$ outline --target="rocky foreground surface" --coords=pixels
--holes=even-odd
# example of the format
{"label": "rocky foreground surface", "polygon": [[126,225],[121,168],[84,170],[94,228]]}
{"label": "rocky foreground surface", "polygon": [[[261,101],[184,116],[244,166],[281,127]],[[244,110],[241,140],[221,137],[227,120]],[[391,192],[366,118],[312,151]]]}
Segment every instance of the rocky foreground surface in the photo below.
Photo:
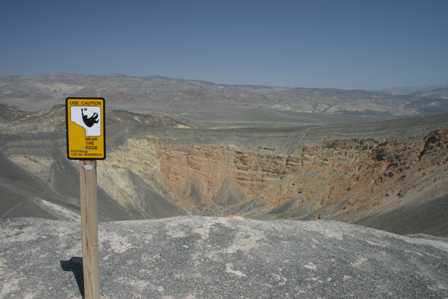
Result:
{"label": "rocky foreground surface", "polygon": [[[170,219],[102,223],[100,227],[101,251],[101,292],[105,298],[343,298],[448,298],[448,241],[429,237],[405,237],[359,226],[330,221],[257,221],[235,218],[179,217]],[[26,218],[0,219],[0,298],[81,298],[75,275],[79,279],[79,265],[75,258],[81,256],[79,223]]]}

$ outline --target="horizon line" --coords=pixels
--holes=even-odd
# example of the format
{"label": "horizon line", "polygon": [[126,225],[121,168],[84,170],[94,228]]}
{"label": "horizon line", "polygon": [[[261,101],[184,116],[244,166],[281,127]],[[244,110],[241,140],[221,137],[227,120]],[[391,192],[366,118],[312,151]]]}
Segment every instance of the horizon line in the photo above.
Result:
{"label": "horizon line", "polygon": [[210,80],[198,79],[183,77],[179,77],[167,75],[142,75],[136,74],[114,73],[90,73],[68,72],[48,72],[46,73],[18,73],[0,74],[0,78],[11,77],[32,77],[55,76],[60,76],[67,75],[89,77],[124,77],[144,79],[153,79],[158,78],[168,80],[187,81],[198,82],[208,84],[221,86],[238,87],[272,88],[289,89],[316,89],[335,90],[358,91],[383,92],[389,93],[388,90],[395,89],[422,89],[426,88],[433,89],[448,87],[448,80],[442,83],[442,82],[425,83],[414,85],[393,85],[381,88],[360,88],[338,87],[322,87],[299,85],[284,85],[249,83],[222,83]]}

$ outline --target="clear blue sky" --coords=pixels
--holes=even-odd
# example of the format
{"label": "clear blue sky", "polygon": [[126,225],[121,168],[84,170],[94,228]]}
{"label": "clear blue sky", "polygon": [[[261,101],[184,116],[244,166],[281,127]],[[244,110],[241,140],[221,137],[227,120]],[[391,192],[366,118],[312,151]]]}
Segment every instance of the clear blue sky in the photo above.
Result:
{"label": "clear blue sky", "polygon": [[0,74],[35,74],[68,72],[94,74],[160,75],[183,78],[200,79],[224,83],[259,84],[291,86],[355,88],[375,88],[448,83],[448,0],[404,0],[346,1],[342,0],[278,1],[234,1],[228,0],[180,1],[92,1],[0,0]]}

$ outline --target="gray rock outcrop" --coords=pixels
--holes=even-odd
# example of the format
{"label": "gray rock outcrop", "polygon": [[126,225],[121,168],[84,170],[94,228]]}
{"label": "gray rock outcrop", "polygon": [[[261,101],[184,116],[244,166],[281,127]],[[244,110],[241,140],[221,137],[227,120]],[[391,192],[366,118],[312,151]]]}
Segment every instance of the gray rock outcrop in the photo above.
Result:
{"label": "gray rock outcrop", "polygon": [[[108,222],[100,224],[101,262],[101,292],[105,298],[352,298],[448,298],[448,244],[446,240],[423,236],[415,237],[405,237],[373,229],[331,221],[258,221],[236,218],[179,217],[157,220]],[[60,262],[81,256],[80,232],[79,223],[28,218],[0,219],[0,298],[81,298],[80,292],[73,272],[61,270]]]}

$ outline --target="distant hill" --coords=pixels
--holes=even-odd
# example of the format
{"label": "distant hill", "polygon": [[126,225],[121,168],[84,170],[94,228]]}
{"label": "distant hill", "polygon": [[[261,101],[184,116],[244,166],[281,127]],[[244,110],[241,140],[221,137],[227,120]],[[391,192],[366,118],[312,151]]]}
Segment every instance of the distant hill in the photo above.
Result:
{"label": "distant hill", "polygon": [[401,86],[386,88],[379,90],[379,91],[390,94],[403,95],[408,95],[413,94],[422,93],[442,88],[446,88],[448,87],[448,83],[446,84],[431,85],[411,86]]}
{"label": "distant hill", "polygon": [[448,100],[448,86],[444,87],[436,88],[432,89],[423,91],[419,91],[413,94],[416,96],[433,99],[444,99]]}
{"label": "distant hill", "polygon": [[377,113],[398,116],[413,115],[421,113],[428,113],[424,102],[422,107],[411,104],[416,101],[428,100],[428,106],[431,99],[446,98],[446,89],[427,90],[406,94],[398,94],[393,92],[315,88],[290,88],[248,85],[236,85],[218,84],[204,81],[177,79],[156,76],[148,77],[140,77],[120,75],[100,76],[69,74],[57,74],[55,75],[23,76],[12,76],[0,77],[0,103],[16,106],[26,110],[36,110],[47,109],[54,105],[63,103],[63,99],[67,96],[100,96],[107,97],[111,108],[137,112],[160,112],[187,115],[201,113],[205,115],[218,111],[230,114],[236,111],[245,111],[253,109],[264,109],[272,111],[338,114],[336,113]]}

